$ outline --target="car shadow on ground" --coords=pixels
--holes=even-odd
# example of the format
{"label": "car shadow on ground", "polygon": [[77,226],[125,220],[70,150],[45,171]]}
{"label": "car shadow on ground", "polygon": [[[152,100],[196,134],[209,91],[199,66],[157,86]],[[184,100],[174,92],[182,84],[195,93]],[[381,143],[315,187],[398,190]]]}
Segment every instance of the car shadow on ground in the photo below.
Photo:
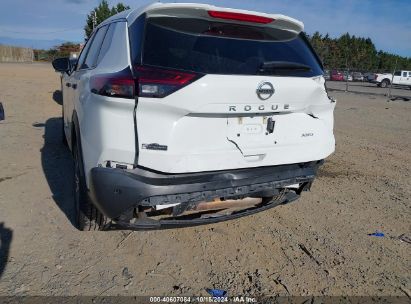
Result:
{"label": "car shadow on ground", "polygon": [[57,104],[62,105],[63,101],[62,103],[62,94],[61,90],[55,90],[53,93],[53,99]]}
{"label": "car shadow on ground", "polygon": [[44,126],[44,145],[41,151],[41,160],[44,173],[49,186],[52,193],[52,197],[56,204],[70,221],[73,226],[75,226],[74,216],[75,214],[74,210],[72,184],[73,186],[73,163],[71,154],[67,146],[64,145],[62,139],[62,121],[61,117],[55,117],[47,120],[44,125],[37,124],[37,126]]}
{"label": "car shadow on ground", "polygon": [[0,222],[0,278],[1,278],[6,266],[9,256],[10,245],[12,240],[13,233],[11,229],[5,227],[3,222]]}
{"label": "car shadow on ground", "polygon": [[411,99],[411,97],[403,96],[394,96],[390,98],[391,101],[395,101],[399,100],[404,101],[410,101]]}

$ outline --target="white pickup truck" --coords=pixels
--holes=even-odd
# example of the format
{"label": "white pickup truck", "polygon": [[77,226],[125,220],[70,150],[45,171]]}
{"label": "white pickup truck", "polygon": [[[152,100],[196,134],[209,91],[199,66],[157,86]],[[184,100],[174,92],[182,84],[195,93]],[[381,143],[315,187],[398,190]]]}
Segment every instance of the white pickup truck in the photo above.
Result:
{"label": "white pickup truck", "polygon": [[394,73],[394,77],[391,73],[387,73],[379,74],[381,73],[374,74],[374,79],[370,80],[370,82],[375,83],[380,87],[384,88],[391,84],[391,81],[393,85],[408,86],[411,90],[411,71],[397,71]]}

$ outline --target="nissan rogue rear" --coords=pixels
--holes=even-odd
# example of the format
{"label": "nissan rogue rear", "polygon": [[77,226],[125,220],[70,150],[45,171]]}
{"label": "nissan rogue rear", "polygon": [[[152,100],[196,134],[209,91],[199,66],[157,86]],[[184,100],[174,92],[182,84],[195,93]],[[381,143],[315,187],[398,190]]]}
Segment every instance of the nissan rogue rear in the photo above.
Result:
{"label": "nissan rogue rear", "polygon": [[63,72],[63,135],[74,156],[75,166],[74,198],[79,229],[152,229],[204,224],[241,217],[293,201],[304,191],[309,190],[319,167],[334,150],[333,120],[334,100],[329,98],[326,91],[322,64],[304,35],[302,23],[287,16],[216,7],[203,4],[156,3],[145,7],[120,13],[106,20],[95,29],[74,66],[66,57],[55,60],[53,65],[57,71]]}

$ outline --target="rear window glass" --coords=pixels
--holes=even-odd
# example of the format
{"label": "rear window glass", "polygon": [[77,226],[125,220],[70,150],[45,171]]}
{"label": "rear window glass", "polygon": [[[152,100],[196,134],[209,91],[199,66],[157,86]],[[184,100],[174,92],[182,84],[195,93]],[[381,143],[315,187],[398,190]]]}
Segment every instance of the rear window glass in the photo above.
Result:
{"label": "rear window glass", "polygon": [[[193,19],[180,19],[177,23],[175,18],[166,17],[148,18],[145,30],[145,37],[143,45],[143,64],[161,67],[193,71],[208,74],[271,75],[280,75],[306,77],[311,77],[323,74],[320,63],[305,39],[301,34],[297,36],[286,31],[263,27],[241,25]],[[267,62],[301,64],[309,67],[306,69],[284,68],[274,67]]]}

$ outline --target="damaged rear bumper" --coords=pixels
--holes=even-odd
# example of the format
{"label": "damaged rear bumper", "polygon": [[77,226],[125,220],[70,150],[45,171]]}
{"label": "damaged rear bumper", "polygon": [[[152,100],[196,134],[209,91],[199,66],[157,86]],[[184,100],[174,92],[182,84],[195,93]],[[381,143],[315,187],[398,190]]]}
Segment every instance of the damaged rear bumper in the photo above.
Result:
{"label": "damaged rear bumper", "polygon": [[202,225],[221,222],[254,214],[280,205],[289,203],[298,199],[299,195],[294,192],[287,192],[282,194],[279,200],[267,201],[259,206],[251,208],[225,215],[202,218],[187,219],[183,216],[170,219],[156,220],[148,218],[140,219],[136,219],[133,221],[127,221],[121,220],[110,223],[103,229],[108,230],[114,230],[118,229],[127,230],[141,230],[162,229],[166,229]]}
{"label": "damaged rear bumper", "polygon": [[[180,204],[184,206],[217,199],[232,199],[248,197],[271,197],[277,195],[280,189],[293,184],[303,185],[297,192],[297,198],[300,191],[307,189],[315,177],[318,168],[324,161],[314,161],[306,163],[254,168],[184,174],[164,174],[140,168],[128,170],[98,167],[92,169],[90,177],[90,192],[93,203],[103,214],[112,219],[131,218],[134,209],[139,206],[146,207],[170,204]],[[241,213],[253,213],[267,209],[269,204],[263,204],[257,209],[247,210]],[[207,218],[204,223],[213,222],[229,219],[223,216],[215,218]],[[159,225],[147,219],[145,226],[155,228]],[[131,224],[118,221],[123,228],[132,229]],[[286,201],[296,199],[287,194]],[[197,225],[202,223],[191,220],[192,224]],[[239,217],[237,213],[229,216],[233,218]],[[180,225],[179,221],[173,221],[174,224]],[[163,222],[163,226],[167,226],[167,222]]]}

